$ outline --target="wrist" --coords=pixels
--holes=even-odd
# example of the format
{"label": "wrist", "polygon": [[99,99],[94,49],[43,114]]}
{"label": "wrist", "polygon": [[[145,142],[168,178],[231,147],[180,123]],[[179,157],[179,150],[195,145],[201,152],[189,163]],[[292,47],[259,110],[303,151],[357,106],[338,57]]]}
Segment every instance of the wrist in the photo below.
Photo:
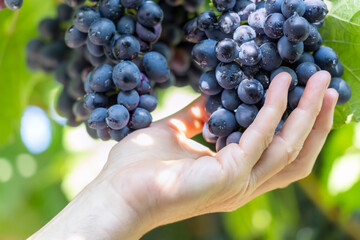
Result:
{"label": "wrist", "polygon": [[138,239],[148,230],[141,218],[124,200],[121,195],[114,191],[113,187],[105,180],[103,180],[98,177],[92,182],[80,193],[53,219],[45,226],[29,239],[125,239],[127,240]]}

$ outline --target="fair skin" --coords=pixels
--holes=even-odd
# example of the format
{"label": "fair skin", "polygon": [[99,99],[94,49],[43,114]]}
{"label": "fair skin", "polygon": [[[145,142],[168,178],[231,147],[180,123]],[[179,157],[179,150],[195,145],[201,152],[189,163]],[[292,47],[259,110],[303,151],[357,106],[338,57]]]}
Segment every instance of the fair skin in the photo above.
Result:
{"label": "fair skin", "polygon": [[183,110],[167,118],[155,123],[150,127],[131,134],[113,148],[109,155],[108,161],[99,176],[92,182],[58,215],[29,239],[138,239],[148,231],[162,225],[209,213],[234,211],[258,196],[272,190],[285,187],[294,182],[307,176],[310,172],[331,128],[334,110],[338,96],[335,90],[327,89],[331,77],[327,72],[321,71],[314,75],[309,81],[298,106],[287,119],[280,132],[274,135],[275,130],[286,108],[287,102],[287,90],[290,83],[290,76],[285,73],[279,74],[271,83],[264,106],[253,123],[244,133],[239,144],[231,144],[216,153],[190,139],[201,132],[204,123],[208,117],[204,111],[204,98],[200,98]]}

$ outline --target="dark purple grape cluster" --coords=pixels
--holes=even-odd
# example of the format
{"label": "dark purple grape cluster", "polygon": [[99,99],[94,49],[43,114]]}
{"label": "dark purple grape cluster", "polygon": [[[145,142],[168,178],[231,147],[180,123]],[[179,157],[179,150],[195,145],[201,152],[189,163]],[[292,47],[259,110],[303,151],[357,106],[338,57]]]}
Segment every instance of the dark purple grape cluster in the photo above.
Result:
{"label": "dark purple grape cluster", "polygon": [[[40,69],[46,72],[55,71],[55,79],[63,85],[63,89],[59,97],[57,107],[58,112],[68,119],[69,126],[77,126],[84,122],[90,136],[104,140],[113,139],[119,141],[132,131],[147,127],[151,124],[152,120],[151,112],[157,107],[157,100],[153,93],[153,87],[170,82],[170,71],[165,57],[161,54],[151,50],[153,46],[160,38],[162,31],[163,10],[154,2],[141,0],[104,0],[94,1],[89,5],[83,1],[67,0],[66,4],[58,5],[58,14],[56,19],[43,19],[39,25],[41,38],[30,40],[27,47],[27,58],[28,66],[32,69]],[[45,58],[42,53],[45,47],[56,45],[46,52]],[[67,29],[62,28],[67,25]]]}
{"label": "dark purple grape cluster", "polygon": [[19,10],[22,6],[23,4],[23,0],[0,0],[0,11],[6,8],[8,8],[13,11]]}
{"label": "dark purple grape cluster", "polygon": [[256,2],[245,0],[213,0],[213,4],[219,14],[212,10],[203,11],[199,15],[188,22],[185,27],[186,39],[191,42],[196,43],[192,50],[192,56],[195,62],[205,70],[198,81],[202,94],[208,96],[205,109],[210,116],[203,129],[203,138],[210,143],[216,143],[217,152],[229,143],[238,143],[244,130],[253,122],[263,104],[269,84],[276,75],[282,72],[288,72],[292,77],[288,100],[288,110],[279,124],[277,131],[279,131],[288,114],[297,106],[309,78],[318,71],[325,70],[331,73],[332,79],[329,87],[336,89],[340,93],[338,104],[343,104],[350,100],[351,94],[350,86],[341,78],[344,71],[337,54],[330,48],[322,45],[322,38],[318,30],[322,25],[328,12],[326,4],[321,0],[272,0]]}

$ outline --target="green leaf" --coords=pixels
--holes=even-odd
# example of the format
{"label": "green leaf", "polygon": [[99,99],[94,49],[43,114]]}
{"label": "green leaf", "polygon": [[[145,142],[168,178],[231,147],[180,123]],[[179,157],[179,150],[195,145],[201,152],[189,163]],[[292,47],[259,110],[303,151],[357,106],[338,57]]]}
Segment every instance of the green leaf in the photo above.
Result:
{"label": "green leaf", "polygon": [[336,51],[344,67],[345,72],[344,73],[343,79],[347,81],[351,88],[353,94],[351,100],[346,104],[342,106],[338,106],[336,109],[334,123],[334,128],[340,127],[348,121],[348,116],[353,113],[352,120],[359,122],[360,120],[360,98],[357,94],[360,90],[360,62],[359,58],[360,54],[360,5],[358,0],[335,0],[327,2],[330,11],[325,21],[323,28],[319,29],[323,39],[323,44],[332,48]]}

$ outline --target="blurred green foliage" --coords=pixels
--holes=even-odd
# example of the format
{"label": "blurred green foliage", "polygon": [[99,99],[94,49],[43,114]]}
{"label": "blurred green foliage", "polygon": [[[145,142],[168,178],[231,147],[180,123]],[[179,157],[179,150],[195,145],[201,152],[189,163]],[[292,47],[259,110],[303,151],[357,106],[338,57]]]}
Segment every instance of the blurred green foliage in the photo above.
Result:
{"label": "blurred green foliage", "polygon": [[[52,121],[52,144],[43,154],[31,155],[20,139],[20,118],[26,106],[31,104],[39,106],[49,113],[50,110],[52,91],[59,87],[50,76],[39,72],[35,73],[28,70],[25,63],[25,43],[31,38],[37,36],[37,24],[42,18],[55,15],[57,1],[26,0],[21,11],[13,12],[6,10],[0,13],[0,159],[10,164],[11,171],[10,180],[0,183],[0,239],[24,239],[41,227],[59,212],[68,202],[62,187],[65,176],[72,169],[75,153],[69,153],[63,146],[63,127]],[[156,229],[143,237],[144,240],[187,239],[201,240],[250,239],[297,239],[301,240],[326,239],[360,239],[360,128],[358,124],[352,123],[332,132],[319,158],[312,175],[306,179],[285,189],[274,191],[259,197],[237,211],[230,213],[207,215]],[[335,126],[340,127],[347,119],[347,114],[354,113],[354,119],[359,120],[359,98],[355,95],[359,90],[359,67],[360,5],[358,0],[334,1],[332,10],[322,30],[325,44],[334,48],[339,54],[345,68],[345,78],[351,85],[354,95],[349,104],[337,108]],[[19,169],[19,154],[26,154],[35,159],[37,166],[36,174],[25,178]],[[201,141],[201,135],[196,138]]]}

